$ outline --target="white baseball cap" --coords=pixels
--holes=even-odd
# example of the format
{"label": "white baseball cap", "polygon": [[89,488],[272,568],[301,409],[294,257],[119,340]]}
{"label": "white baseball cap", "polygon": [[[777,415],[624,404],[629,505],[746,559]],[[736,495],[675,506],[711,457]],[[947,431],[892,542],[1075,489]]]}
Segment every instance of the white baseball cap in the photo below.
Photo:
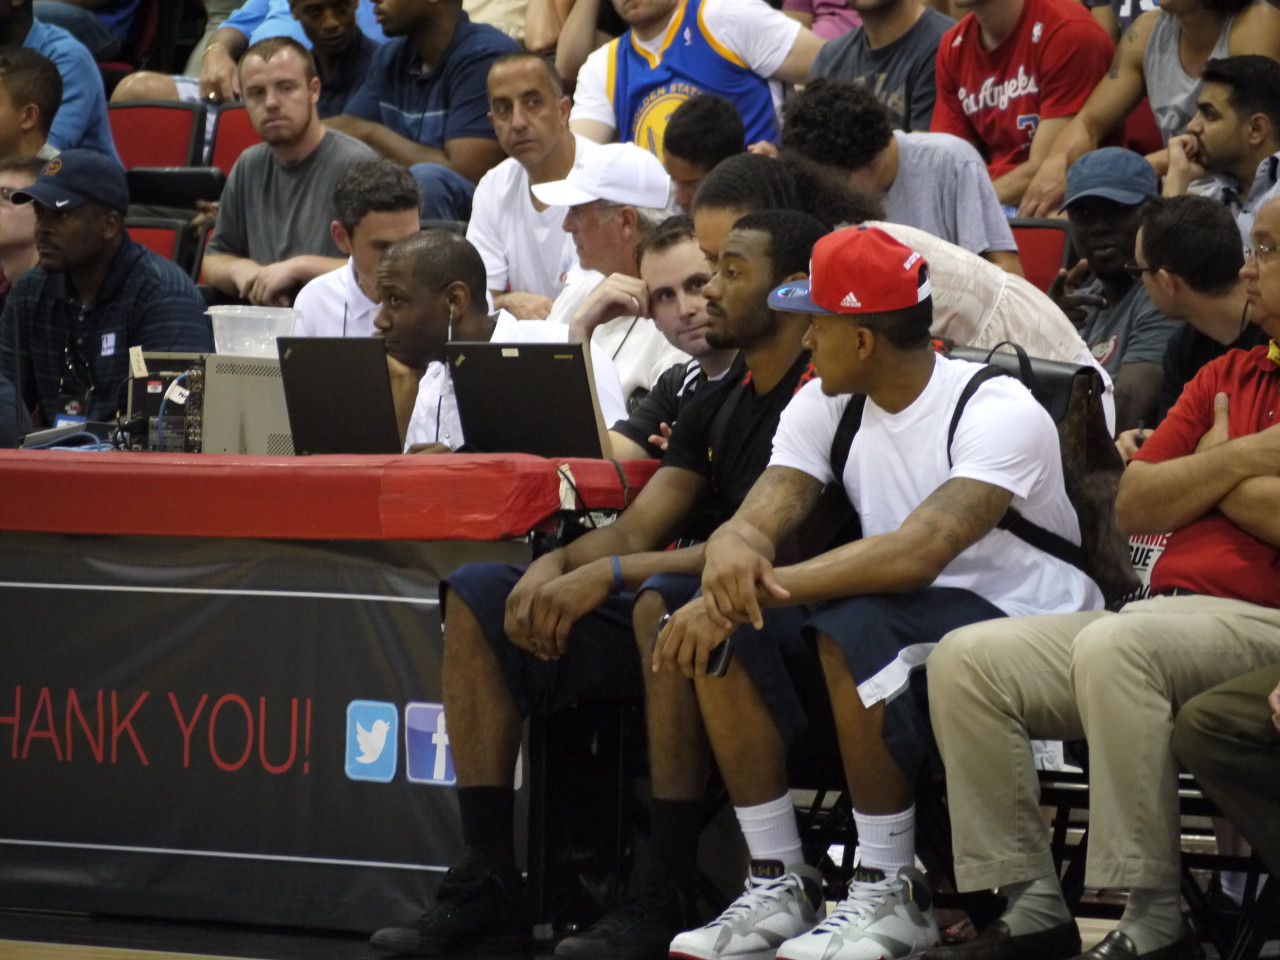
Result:
{"label": "white baseball cap", "polygon": [[616,143],[583,149],[579,140],[578,156],[568,176],[562,180],[532,185],[532,191],[539,201],[550,206],[573,206],[602,200],[639,207],[662,209],[667,206],[670,192],[670,179],[661,163],[653,154],[631,143]]}

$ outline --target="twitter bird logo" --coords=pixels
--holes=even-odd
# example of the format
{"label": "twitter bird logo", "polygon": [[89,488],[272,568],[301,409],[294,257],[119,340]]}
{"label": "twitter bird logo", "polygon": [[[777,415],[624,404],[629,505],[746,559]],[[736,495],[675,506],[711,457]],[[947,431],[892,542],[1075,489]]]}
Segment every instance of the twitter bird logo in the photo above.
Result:
{"label": "twitter bird logo", "polygon": [[398,748],[399,712],[396,704],[382,701],[356,700],[348,703],[345,769],[346,776],[353,780],[380,782],[390,782],[395,776],[398,764]]}
{"label": "twitter bird logo", "polygon": [[390,722],[380,719],[375,721],[371,730],[367,730],[357,722],[356,727],[356,735],[358,747],[361,752],[356,761],[362,764],[368,764],[377,761],[381,755],[386,745],[387,733],[390,728]]}

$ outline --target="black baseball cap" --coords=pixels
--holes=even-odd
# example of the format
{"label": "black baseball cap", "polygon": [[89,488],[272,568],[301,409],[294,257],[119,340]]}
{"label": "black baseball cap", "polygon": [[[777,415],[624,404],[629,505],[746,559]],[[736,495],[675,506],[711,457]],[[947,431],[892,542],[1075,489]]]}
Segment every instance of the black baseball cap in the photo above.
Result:
{"label": "black baseball cap", "polygon": [[93,150],[81,149],[67,149],[48,162],[35,183],[12,194],[10,199],[15,203],[38,202],[44,206],[61,210],[73,210],[90,201],[95,201],[122,213],[127,211],[130,200],[125,172],[117,161]]}

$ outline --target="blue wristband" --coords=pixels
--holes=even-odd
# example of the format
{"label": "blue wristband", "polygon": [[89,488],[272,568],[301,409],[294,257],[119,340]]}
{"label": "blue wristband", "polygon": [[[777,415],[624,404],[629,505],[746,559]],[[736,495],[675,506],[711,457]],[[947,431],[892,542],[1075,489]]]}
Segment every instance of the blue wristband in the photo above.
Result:
{"label": "blue wristband", "polygon": [[615,595],[623,590],[623,580],[619,556],[615,555],[610,555],[610,561],[612,566],[613,578],[612,591]]}

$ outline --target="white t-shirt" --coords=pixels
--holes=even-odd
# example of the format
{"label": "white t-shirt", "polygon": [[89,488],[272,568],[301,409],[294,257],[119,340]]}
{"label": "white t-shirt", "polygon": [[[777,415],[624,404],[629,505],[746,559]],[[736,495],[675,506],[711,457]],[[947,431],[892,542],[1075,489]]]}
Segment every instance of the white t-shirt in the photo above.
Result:
{"label": "white t-shirt", "polygon": [[[618,369],[624,397],[628,397],[638,389],[649,390],[673,364],[687,362],[690,356],[672,345],[649,318],[619,317],[597,327],[592,334],[592,348],[601,348]],[[562,324],[567,329],[578,309],[605,278],[597,271],[584,271],[572,279],[554,303],[547,322]]]}
{"label": "white t-shirt", "polygon": [[[465,443],[452,380],[444,363],[431,362],[420,382],[417,398],[406,434],[405,453],[415,444],[438,442],[444,443],[455,449]],[[518,320],[505,310],[499,310],[490,343],[526,343],[567,342],[568,327],[548,321]],[[626,417],[626,409],[617,369],[604,351],[592,343],[592,366],[597,396],[604,423],[611,424]]]}
{"label": "white t-shirt", "polygon": [[[845,468],[842,485],[860,517],[864,537],[896,532],[908,516],[949,478],[969,478],[994,485],[1013,493],[1012,506],[1034,523],[1078,544],[1080,540],[1078,521],[1063,484],[1058,435],[1051,418],[1020,382],[1004,376],[984,383],[965,407],[951,449],[954,466],[948,467],[946,434],[960,394],[979,365],[937,356],[930,380],[922,394],[906,409],[891,415],[868,398]],[[1096,585],[1078,569],[997,528],[954,558],[932,585],[972,590],[1011,616],[1072,612],[1100,608],[1104,601]],[[784,411],[775,437],[770,465],[797,469],[824,483],[833,481],[829,454],[838,423],[850,397],[826,397],[817,380],[804,386]]]}
{"label": "white t-shirt", "polygon": [[[771,78],[785,61],[801,28],[798,22],[760,0],[703,0],[701,15],[708,32],[723,46],[737,55],[759,77]],[[607,92],[610,45],[605,45],[590,54],[579,72],[570,121],[591,120],[605,124],[616,131],[616,116]],[[655,55],[662,47],[666,32],[666,27],[648,42],[635,39],[639,46]],[[781,104],[781,84],[772,84],[775,111]],[[676,5],[672,18],[681,13],[681,5]]]}
{"label": "white t-shirt", "polygon": [[360,287],[356,278],[353,258],[346,265],[317,277],[306,284],[295,298],[294,308],[301,312],[292,335],[303,337],[367,337],[375,334],[374,322],[379,310],[379,304],[369,299]]}
{"label": "white t-shirt", "polygon": [[929,265],[934,312],[933,335],[948,338],[961,345],[990,348],[1008,340],[1023,347],[1030,356],[1067,363],[1094,366],[1104,383],[1103,405],[1109,430],[1115,431],[1114,384],[1073,325],[1049,297],[1024,278],[1014,275],[977,255],[915,227],[880,221],[868,221],[923,256]]}
{"label": "white t-shirt", "polygon": [[[528,172],[515,158],[508,158],[483,176],[475,190],[466,236],[480,254],[485,264],[488,287],[491,291],[524,291],[554,298],[559,294],[571,272],[577,269],[578,259],[572,236],[561,228],[568,208],[553,205],[540,212],[535,209],[530,191]],[[591,149],[591,141],[575,136],[577,152]]]}

